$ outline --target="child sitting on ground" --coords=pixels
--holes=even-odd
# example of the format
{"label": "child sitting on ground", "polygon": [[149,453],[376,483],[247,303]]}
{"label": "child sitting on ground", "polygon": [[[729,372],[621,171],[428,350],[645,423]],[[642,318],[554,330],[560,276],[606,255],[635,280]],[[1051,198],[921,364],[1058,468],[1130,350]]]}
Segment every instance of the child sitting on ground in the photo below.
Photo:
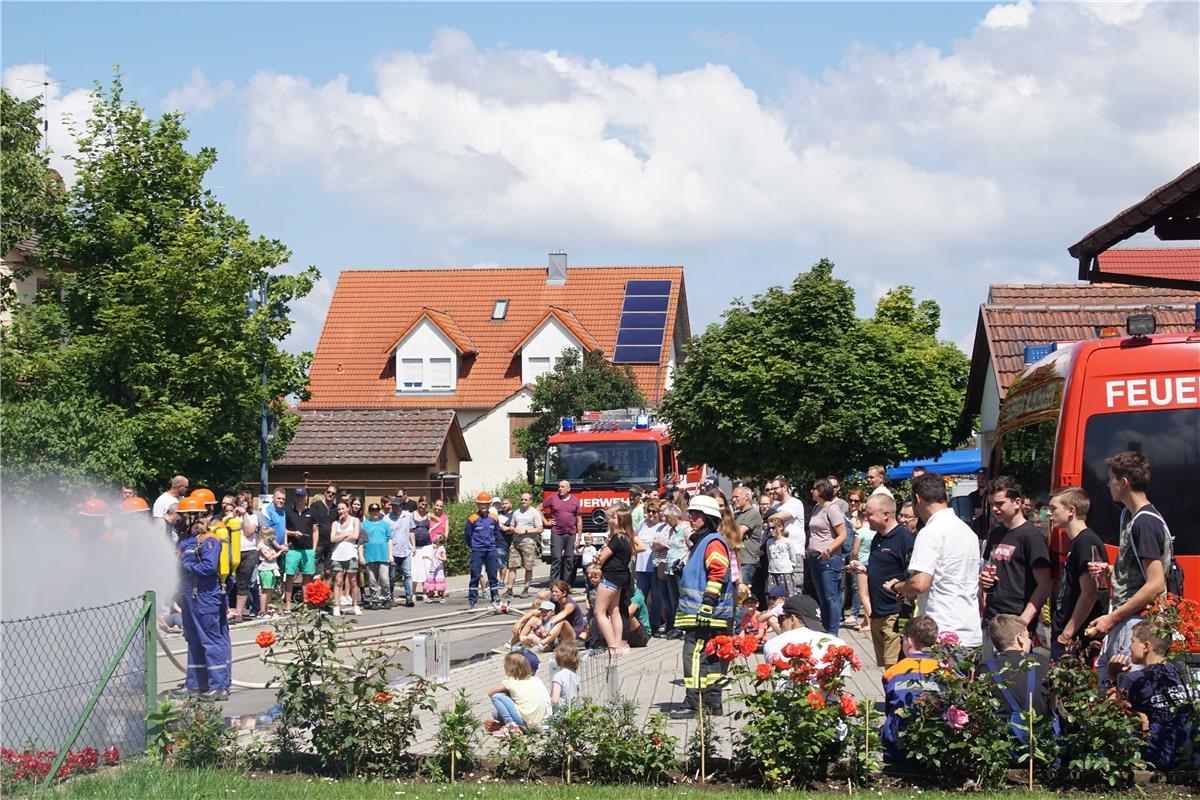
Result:
{"label": "child sitting on ground", "polygon": [[492,700],[495,717],[484,725],[495,736],[502,737],[540,725],[550,712],[551,700],[545,685],[535,677],[528,658],[521,652],[509,652],[504,659],[505,678],[500,683],[489,688],[488,693]]}
{"label": "child sitting on ground", "polygon": [[541,628],[543,611],[542,604],[546,602],[552,602],[550,590],[541,590],[536,595],[528,611],[524,612],[520,618],[512,626],[512,636],[504,649],[509,649],[513,646],[524,643],[527,636],[537,628]]}
{"label": "child sitting on ground", "polygon": [[550,695],[552,708],[555,713],[569,707],[579,694],[581,683],[578,673],[579,657],[576,644],[572,641],[560,643],[555,650],[554,655],[558,670],[553,674]]}
{"label": "child sitting on ground", "polygon": [[[1154,630],[1152,623],[1143,621],[1133,626],[1130,655],[1119,654],[1112,657],[1108,665],[1110,684],[1115,684],[1115,691],[1123,692],[1140,720],[1144,739],[1141,751],[1142,758],[1162,771],[1179,768],[1180,756],[1185,752],[1193,731],[1195,707],[1186,682],[1174,665],[1166,660],[1171,641]],[[1130,670],[1130,664],[1141,666],[1140,670]]]}
{"label": "child sitting on ground", "polygon": [[909,759],[905,751],[901,737],[906,718],[917,698],[926,692],[937,692],[940,688],[932,676],[938,668],[938,661],[926,653],[937,641],[939,631],[936,621],[927,616],[913,617],[906,623],[903,633],[902,650],[906,657],[885,670],[882,677],[885,709],[885,720],[880,730],[885,762],[899,764],[908,763]]}

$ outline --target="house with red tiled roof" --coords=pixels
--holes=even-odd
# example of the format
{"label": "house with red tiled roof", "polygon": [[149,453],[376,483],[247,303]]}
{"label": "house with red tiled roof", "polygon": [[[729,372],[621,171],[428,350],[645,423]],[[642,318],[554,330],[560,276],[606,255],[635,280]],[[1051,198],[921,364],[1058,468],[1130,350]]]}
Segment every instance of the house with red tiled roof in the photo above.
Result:
{"label": "house with red tiled roof", "polygon": [[[1157,332],[1187,332],[1193,330],[1200,292],[1176,289],[1123,285],[1087,284],[1058,285],[991,285],[987,302],[980,306],[964,408],[967,418],[979,414],[979,443],[985,453],[991,450],[1001,405],[1012,382],[1028,364],[1045,354],[1040,345],[1061,344],[1099,337],[1106,328],[1114,328],[1123,334],[1128,316],[1148,312],[1156,316]],[[1164,248],[1157,257],[1161,269],[1177,269],[1200,258],[1200,248]],[[1121,250],[1110,250],[1102,258],[1118,254]],[[1109,263],[1119,263],[1119,254]]]}
{"label": "house with red tiled roof", "polygon": [[[567,267],[565,253],[553,253],[548,267],[441,268],[345,270],[339,278],[310,369],[309,399],[300,406],[300,414],[356,409],[449,409],[455,411],[469,459],[459,459],[460,491],[469,494],[525,474],[525,462],[513,444],[512,433],[529,422],[532,385],[568,347],[583,351],[600,350],[612,363],[627,364],[650,405],[660,403],[690,332],[682,266],[605,266]],[[290,451],[287,457],[293,468],[302,467]]]}

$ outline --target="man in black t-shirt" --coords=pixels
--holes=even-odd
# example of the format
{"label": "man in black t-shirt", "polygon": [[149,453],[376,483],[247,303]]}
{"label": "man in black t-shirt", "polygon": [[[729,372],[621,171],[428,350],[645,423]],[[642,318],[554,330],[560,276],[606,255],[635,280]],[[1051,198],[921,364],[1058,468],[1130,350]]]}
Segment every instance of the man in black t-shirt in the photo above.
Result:
{"label": "man in black t-shirt", "polygon": [[1070,544],[1054,607],[1051,630],[1051,655],[1056,661],[1074,645],[1083,644],[1086,639],[1084,632],[1093,620],[1106,611],[1108,602],[1108,582],[1106,574],[1096,577],[1089,572],[1089,562],[1108,563],[1102,539],[1086,525],[1086,521],[1090,508],[1090,498],[1081,488],[1065,487],[1057,490],[1050,496],[1049,511],[1051,524],[1066,531]]}
{"label": "man in black t-shirt", "polygon": [[908,576],[908,565],[915,541],[914,533],[896,521],[896,502],[891,496],[880,493],[868,497],[866,503],[866,521],[875,533],[866,566],[868,590],[871,603],[871,636],[878,666],[886,668],[896,664],[901,655],[902,631],[905,623],[912,613],[912,606],[901,603],[895,594],[882,587],[892,580],[905,581]]}
{"label": "man in black t-shirt", "polygon": [[332,524],[337,518],[337,507],[338,487],[332,483],[326,487],[323,497],[312,502],[309,508],[313,519],[319,530],[319,543],[315,550],[316,567],[317,573],[323,575],[328,580],[332,570],[332,547],[331,536]]}
{"label": "man in black t-shirt", "polygon": [[999,476],[988,485],[989,503],[993,516],[999,524],[990,532],[984,555],[985,567],[980,576],[980,587],[988,594],[982,621],[985,651],[990,644],[986,635],[989,623],[999,614],[1012,614],[1024,620],[1032,635],[1035,631],[1042,606],[1050,595],[1052,584],[1048,543],[1044,532],[1024,518],[1021,486],[1012,477]]}

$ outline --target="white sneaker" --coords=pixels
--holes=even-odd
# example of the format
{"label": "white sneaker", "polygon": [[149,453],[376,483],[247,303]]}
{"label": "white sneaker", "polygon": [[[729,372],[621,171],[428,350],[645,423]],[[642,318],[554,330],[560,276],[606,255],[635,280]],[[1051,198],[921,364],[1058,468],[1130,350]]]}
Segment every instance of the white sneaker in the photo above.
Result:
{"label": "white sneaker", "polygon": [[332,615],[339,618],[342,614],[340,606],[336,605],[332,608]]}
{"label": "white sneaker", "polygon": [[362,615],[363,612],[361,607],[358,605],[353,605],[353,615]]}

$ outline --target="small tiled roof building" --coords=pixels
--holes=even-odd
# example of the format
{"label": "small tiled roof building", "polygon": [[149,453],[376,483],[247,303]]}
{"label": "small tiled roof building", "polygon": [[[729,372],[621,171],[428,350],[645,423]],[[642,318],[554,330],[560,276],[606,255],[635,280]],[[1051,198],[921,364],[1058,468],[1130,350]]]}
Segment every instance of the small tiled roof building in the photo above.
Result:
{"label": "small tiled roof building", "polygon": [[[611,362],[628,364],[648,403],[659,403],[690,334],[682,266],[620,266],[566,267],[566,254],[554,253],[548,267],[515,267],[345,270],[340,274],[310,371],[309,399],[300,406],[302,434],[310,414],[330,411],[440,409],[455,411],[469,459],[459,458],[460,492],[470,494],[525,474],[525,461],[513,446],[512,433],[529,422],[532,382],[550,368],[565,348],[601,351]],[[299,453],[294,442],[284,460],[295,469],[311,456]],[[340,452],[348,447],[353,458],[353,442],[335,444]]]}

